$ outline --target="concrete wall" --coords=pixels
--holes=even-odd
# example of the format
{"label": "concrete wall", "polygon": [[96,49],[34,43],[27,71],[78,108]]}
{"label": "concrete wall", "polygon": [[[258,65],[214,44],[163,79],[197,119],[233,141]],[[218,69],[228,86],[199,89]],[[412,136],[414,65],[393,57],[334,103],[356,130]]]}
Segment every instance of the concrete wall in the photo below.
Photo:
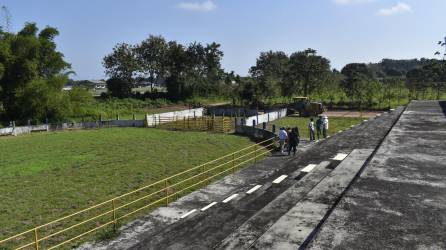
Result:
{"label": "concrete wall", "polygon": [[48,125],[33,125],[31,126],[27,126],[13,127],[9,127],[0,129],[0,136],[9,135],[14,135],[27,134],[33,132],[44,131],[48,131]]}
{"label": "concrete wall", "polygon": [[196,109],[191,109],[179,111],[170,112],[157,114],[149,115],[147,116],[146,123],[148,127],[153,127],[158,124],[168,122],[165,120],[177,118],[181,119],[184,117],[202,117],[204,114],[204,108],[198,108]]}
{"label": "concrete wall", "polygon": [[254,116],[258,114],[257,110],[253,109],[241,108],[237,108],[221,106],[217,106],[215,107],[208,107],[207,109],[207,113],[208,115],[225,116],[243,117],[250,116]]}
{"label": "concrete wall", "polygon": [[22,134],[28,134],[32,132],[51,131],[59,131],[73,129],[87,129],[107,127],[145,127],[145,121],[151,128],[155,123],[155,119],[157,119],[157,125],[160,118],[172,118],[176,117],[180,118],[187,117],[199,117],[203,116],[204,110],[202,107],[197,109],[193,109],[163,113],[159,114],[149,115],[147,121],[143,120],[110,120],[106,121],[86,122],[81,122],[61,123],[57,124],[24,126],[10,127],[0,129],[0,136],[7,135],[12,135],[16,136]]}
{"label": "concrete wall", "polygon": [[276,137],[276,135],[270,131],[265,130],[258,128],[257,128],[250,126],[239,125],[237,126],[236,127],[236,133],[238,134],[242,134],[255,139],[264,140],[270,139]]}
{"label": "concrete wall", "polygon": [[286,117],[287,112],[286,108],[260,115],[253,116],[245,118],[237,118],[236,123],[238,125],[253,126],[254,122],[255,124],[256,125],[265,122],[267,123],[281,118]]}

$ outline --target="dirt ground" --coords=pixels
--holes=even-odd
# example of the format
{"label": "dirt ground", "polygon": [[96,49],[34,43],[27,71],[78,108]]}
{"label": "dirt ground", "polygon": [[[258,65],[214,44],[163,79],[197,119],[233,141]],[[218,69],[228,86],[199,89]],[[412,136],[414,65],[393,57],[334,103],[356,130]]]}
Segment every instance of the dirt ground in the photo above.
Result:
{"label": "dirt ground", "polygon": [[357,111],[328,111],[323,114],[329,117],[358,117],[371,118],[376,116],[377,115],[382,113],[383,112],[375,111],[361,111],[363,112]]}

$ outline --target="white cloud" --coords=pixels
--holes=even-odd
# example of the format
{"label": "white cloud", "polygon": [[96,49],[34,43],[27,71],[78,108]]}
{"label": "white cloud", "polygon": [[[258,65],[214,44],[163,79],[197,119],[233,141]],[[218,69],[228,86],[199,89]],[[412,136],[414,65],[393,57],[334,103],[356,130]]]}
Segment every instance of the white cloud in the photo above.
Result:
{"label": "white cloud", "polygon": [[207,0],[209,1],[199,2],[183,2],[178,4],[177,7],[181,9],[192,11],[196,11],[207,12],[215,10],[217,7],[217,6],[213,1]]}
{"label": "white cloud", "polygon": [[412,7],[406,3],[400,2],[395,5],[391,7],[378,10],[377,14],[383,16],[389,16],[401,13],[412,12]]}
{"label": "white cloud", "polygon": [[359,4],[363,4],[373,2],[376,0],[333,0],[334,2],[335,3],[340,5],[344,5]]}

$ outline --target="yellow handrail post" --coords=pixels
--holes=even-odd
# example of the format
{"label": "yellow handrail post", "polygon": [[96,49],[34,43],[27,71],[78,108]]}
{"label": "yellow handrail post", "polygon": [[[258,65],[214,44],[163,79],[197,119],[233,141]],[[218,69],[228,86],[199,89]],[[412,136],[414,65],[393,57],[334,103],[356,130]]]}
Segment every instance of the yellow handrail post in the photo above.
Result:
{"label": "yellow handrail post", "polygon": [[39,250],[39,245],[38,236],[38,232],[37,230],[39,229],[35,228],[34,231],[35,248],[37,250]]}
{"label": "yellow handrail post", "polygon": [[113,215],[114,229],[116,232],[117,228],[117,223],[116,208],[115,199],[113,199],[112,201]]}
{"label": "yellow handrail post", "polygon": [[168,204],[168,194],[169,196],[168,191],[168,187],[167,189],[168,185],[167,187],[168,183],[167,185],[167,178],[164,183],[165,190],[165,194],[166,208]]}
{"label": "yellow handrail post", "polygon": [[235,173],[236,172],[235,167],[235,153],[233,153],[232,156],[232,165],[233,173]]}
{"label": "yellow handrail post", "polygon": [[254,147],[254,163],[256,163],[257,153],[257,143]]}

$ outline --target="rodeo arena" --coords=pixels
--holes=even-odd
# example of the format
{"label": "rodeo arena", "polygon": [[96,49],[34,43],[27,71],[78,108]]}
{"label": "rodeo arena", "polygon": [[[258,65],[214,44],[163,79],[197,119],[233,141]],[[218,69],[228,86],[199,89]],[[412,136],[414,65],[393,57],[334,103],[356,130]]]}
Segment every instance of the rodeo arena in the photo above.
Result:
{"label": "rodeo arena", "polygon": [[[89,236],[105,228],[115,228],[118,234],[106,240],[89,239],[76,246],[76,249],[318,249],[376,249],[446,249],[446,101],[413,101],[407,106],[376,113],[345,130],[323,135],[325,129],[329,129],[331,116],[321,105],[296,98],[293,105],[263,112],[219,106],[148,115],[142,120],[107,120],[19,127],[14,125],[0,130],[1,135],[17,135],[35,132],[116,127],[158,128],[181,131],[204,131],[227,134],[232,133],[250,138],[255,144],[111,199],[98,202],[77,212],[0,240],[0,249],[54,249],[67,248],[70,243]],[[308,126],[288,130],[273,123],[278,119],[296,115],[316,117],[314,121],[308,120]],[[297,138],[297,153],[287,155],[287,144],[294,142],[293,136]],[[309,140],[299,138],[299,130],[314,130]],[[133,218],[124,223],[124,218]]]}

